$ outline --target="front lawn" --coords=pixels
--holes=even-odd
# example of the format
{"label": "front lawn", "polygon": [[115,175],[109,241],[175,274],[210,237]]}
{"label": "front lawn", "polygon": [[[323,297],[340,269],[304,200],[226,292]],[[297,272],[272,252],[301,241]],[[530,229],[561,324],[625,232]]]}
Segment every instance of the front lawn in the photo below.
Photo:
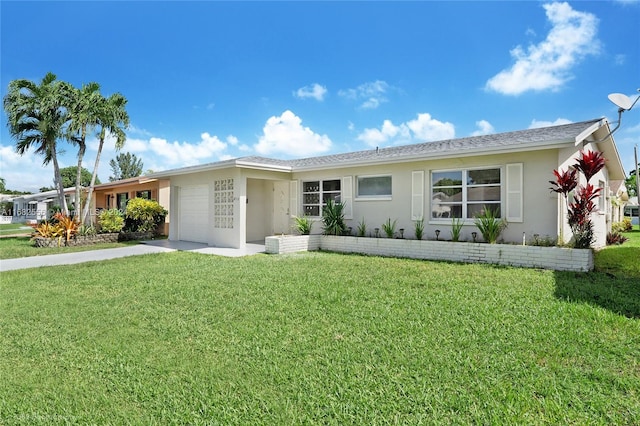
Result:
{"label": "front lawn", "polygon": [[[227,258],[183,252],[174,252],[77,265],[5,272],[0,281],[0,424],[338,424],[640,424],[640,275],[610,269],[586,274],[323,253]],[[587,282],[589,291],[577,292]]]}

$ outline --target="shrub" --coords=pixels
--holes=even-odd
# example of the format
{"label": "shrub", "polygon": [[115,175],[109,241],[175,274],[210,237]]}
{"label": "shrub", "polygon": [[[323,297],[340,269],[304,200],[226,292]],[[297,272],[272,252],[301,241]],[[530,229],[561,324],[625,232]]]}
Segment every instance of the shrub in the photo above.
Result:
{"label": "shrub", "polygon": [[74,218],[66,216],[61,213],[56,213],[55,218],[58,222],[57,221],[57,225],[62,232],[63,237],[67,243],[71,238],[75,236],[78,230],[80,223]]}
{"label": "shrub", "polygon": [[550,236],[546,235],[542,237],[541,238],[539,234],[535,234],[533,235],[533,239],[530,244],[530,245],[535,246],[548,247],[552,247],[557,245],[557,239]]}
{"label": "shrub", "polygon": [[460,236],[463,224],[462,220],[458,218],[453,218],[452,221],[452,227],[451,231],[452,241],[457,242],[459,241]]}
{"label": "shrub", "polygon": [[300,217],[295,217],[295,229],[302,235],[309,235],[311,232],[313,221],[307,216],[304,216]]}
{"label": "shrub", "polygon": [[397,223],[397,219],[392,222],[390,218],[388,218],[386,222],[382,224],[382,228],[387,238],[393,238],[395,234],[395,231]]}
{"label": "shrub", "polygon": [[423,238],[424,230],[424,218],[421,217],[420,219],[416,220],[414,226],[414,230],[415,236],[417,240],[421,240]]}
{"label": "shrub", "polygon": [[[578,248],[590,248],[595,240],[593,225],[590,216],[598,208],[594,201],[600,194],[602,188],[596,188],[588,181],[605,166],[605,160],[602,153],[594,151],[580,151],[580,157],[570,170],[562,172],[556,170],[552,171],[556,177],[556,181],[548,181],[554,186],[550,190],[563,195],[567,206],[568,223],[573,233],[573,247]],[[587,181],[586,185],[578,185],[578,172],[582,172]],[[572,203],[569,200],[569,194],[576,188]]]}
{"label": "shrub", "polygon": [[365,222],[364,219],[365,218],[362,218],[357,227],[357,235],[358,237],[362,237],[366,236],[367,227]]}
{"label": "shrub", "polygon": [[168,212],[156,201],[140,198],[134,198],[127,203],[125,214],[125,226],[127,230],[134,232],[150,232],[155,230],[164,220]]}
{"label": "shrub", "polygon": [[98,217],[98,222],[101,233],[107,233],[120,232],[124,225],[124,218],[121,212],[118,209],[102,210]]}
{"label": "shrub", "polygon": [[476,226],[482,235],[485,241],[491,244],[495,244],[503,230],[507,227],[506,220],[498,218],[496,212],[485,206],[480,214],[476,216],[474,221]]}
{"label": "shrub", "polygon": [[329,199],[323,209],[323,215],[322,219],[323,225],[323,231],[325,235],[343,235],[346,230],[346,225],[344,221],[344,204],[339,202],[337,203],[330,199]]}
{"label": "shrub", "polygon": [[620,245],[627,241],[629,239],[628,238],[617,232],[611,232],[607,234],[606,241],[607,245]]}
{"label": "shrub", "polygon": [[38,236],[44,238],[62,238],[63,232],[61,228],[56,224],[58,223],[54,223],[47,221],[43,221],[34,227],[36,237]]}
{"label": "shrub", "polygon": [[81,224],[78,229],[77,231],[77,235],[84,236],[92,236],[97,234],[97,230],[94,226],[90,225]]}
{"label": "shrub", "polygon": [[628,232],[632,231],[632,222],[630,217],[624,217],[622,222],[614,222],[612,225],[612,232]]}

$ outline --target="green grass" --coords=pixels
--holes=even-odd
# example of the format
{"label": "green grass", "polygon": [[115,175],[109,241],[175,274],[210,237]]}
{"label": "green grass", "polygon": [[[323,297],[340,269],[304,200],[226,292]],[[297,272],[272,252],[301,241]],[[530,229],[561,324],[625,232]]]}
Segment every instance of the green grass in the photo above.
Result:
{"label": "green grass", "polygon": [[138,243],[137,241],[133,241],[113,243],[104,243],[87,246],[73,247],[64,247],[42,248],[34,247],[30,237],[10,237],[0,238],[0,259],[8,259],[35,256],[78,252],[91,250],[112,248],[125,246]]}
{"label": "green grass", "polygon": [[622,233],[629,240],[619,246],[610,246],[600,251],[596,254],[598,262],[596,265],[597,270],[623,276],[640,277],[640,230],[629,232]]}
{"label": "green grass", "polygon": [[30,233],[34,229],[25,224],[0,224],[0,235],[6,235],[18,233]]}
{"label": "green grass", "polygon": [[[6,272],[0,278],[0,424],[339,424],[640,424],[640,276],[609,270],[585,274],[322,253],[226,258],[182,252],[175,252],[78,265]],[[589,291],[577,292],[588,282]]]}

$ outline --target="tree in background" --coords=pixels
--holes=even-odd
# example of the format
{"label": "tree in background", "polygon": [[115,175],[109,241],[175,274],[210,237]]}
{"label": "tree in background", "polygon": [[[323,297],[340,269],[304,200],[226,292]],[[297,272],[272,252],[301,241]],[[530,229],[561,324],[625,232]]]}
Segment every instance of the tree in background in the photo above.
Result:
{"label": "tree in background", "polygon": [[[67,188],[71,187],[77,184],[77,176],[80,175],[80,179],[79,183],[80,187],[87,187],[90,185],[92,174],[89,170],[83,167],[81,169],[79,174],[76,166],[70,166],[61,169],[60,172],[64,187]],[[99,178],[96,178],[96,184],[101,184]]]}
{"label": "tree in background", "polygon": [[636,173],[636,169],[629,171],[629,176],[625,181],[625,185],[627,189],[629,196],[637,196]]}
{"label": "tree in background", "polygon": [[6,190],[6,182],[4,178],[0,177],[0,193],[4,193]]}
{"label": "tree in background", "polygon": [[135,156],[137,155],[127,152],[118,154],[115,159],[111,159],[109,162],[113,175],[109,177],[110,182],[140,176],[143,170],[143,161]]}
{"label": "tree in background", "polygon": [[8,91],[3,100],[3,104],[7,117],[9,131],[12,137],[16,139],[16,150],[18,154],[23,155],[31,148],[35,147],[35,153],[43,156],[43,166],[53,162],[54,172],[54,181],[58,194],[58,201],[65,215],[69,214],[64,194],[64,189],[57,157],[57,147],[58,139],[64,138],[64,128],[68,118],[68,111],[65,104],[65,95],[66,85],[62,82],[56,80],[57,76],[49,71],[39,84],[25,79],[14,80],[9,83]]}

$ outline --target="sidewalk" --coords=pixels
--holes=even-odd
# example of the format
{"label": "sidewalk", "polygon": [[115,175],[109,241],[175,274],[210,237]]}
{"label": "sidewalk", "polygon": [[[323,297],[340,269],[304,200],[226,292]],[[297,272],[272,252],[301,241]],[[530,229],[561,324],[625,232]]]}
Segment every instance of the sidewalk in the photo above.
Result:
{"label": "sidewalk", "polygon": [[76,264],[85,262],[105,260],[143,254],[179,251],[191,251],[199,253],[231,257],[245,256],[264,252],[264,245],[258,244],[247,244],[245,249],[211,247],[204,244],[164,240],[141,241],[141,244],[118,248],[85,251],[81,252],[49,255],[12,259],[6,259],[0,260],[0,272],[46,266],[67,265]]}

